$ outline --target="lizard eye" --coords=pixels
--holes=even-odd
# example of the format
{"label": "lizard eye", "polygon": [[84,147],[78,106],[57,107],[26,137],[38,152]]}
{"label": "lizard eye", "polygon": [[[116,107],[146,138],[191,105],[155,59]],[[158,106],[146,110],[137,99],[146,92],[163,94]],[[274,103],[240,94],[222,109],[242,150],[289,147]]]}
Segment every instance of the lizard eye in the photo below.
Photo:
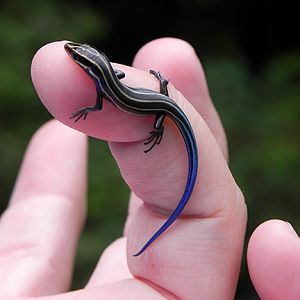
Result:
{"label": "lizard eye", "polygon": [[75,52],[71,52],[71,57],[76,61],[78,61],[80,58],[80,56]]}

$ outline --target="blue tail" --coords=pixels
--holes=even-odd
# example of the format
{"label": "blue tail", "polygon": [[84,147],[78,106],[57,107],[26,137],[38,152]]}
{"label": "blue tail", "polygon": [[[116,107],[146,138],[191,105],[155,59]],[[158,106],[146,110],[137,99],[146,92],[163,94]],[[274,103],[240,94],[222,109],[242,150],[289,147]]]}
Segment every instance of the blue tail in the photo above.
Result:
{"label": "blue tail", "polygon": [[198,155],[197,146],[193,132],[190,123],[186,118],[186,122],[182,123],[182,121],[178,122],[179,121],[175,122],[181,132],[185,142],[187,150],[189,163],[188,176],[186,186],[183,194],[181,199],[179,203],[168,219],[166,221],[153,235],[148,241],[141,249],[141,250],[132,256],[138,256],[144,252],[164,231],[169,228],[171,224],[175,221],[182,211],[186,205],[191,195],[196,181],[198,166]]}

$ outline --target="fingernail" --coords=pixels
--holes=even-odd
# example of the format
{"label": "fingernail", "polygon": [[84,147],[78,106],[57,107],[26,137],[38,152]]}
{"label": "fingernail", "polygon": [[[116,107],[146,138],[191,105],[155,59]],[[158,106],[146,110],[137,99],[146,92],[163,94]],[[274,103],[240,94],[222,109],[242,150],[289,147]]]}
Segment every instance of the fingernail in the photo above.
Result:
{"label": "fingernail", "polygon": [[291,224],[288,222],[285,223],[289,226],[288,227],[290,232],[291,233],[295,236],[298,237],[298,235]]}

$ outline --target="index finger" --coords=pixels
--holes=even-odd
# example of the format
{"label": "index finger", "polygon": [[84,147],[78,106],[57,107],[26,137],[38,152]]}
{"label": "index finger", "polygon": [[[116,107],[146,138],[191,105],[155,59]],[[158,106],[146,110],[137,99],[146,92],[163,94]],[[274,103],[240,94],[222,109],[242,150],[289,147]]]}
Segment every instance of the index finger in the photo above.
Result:
{"label": "index finger", "polygon": [[[153,117],[147,117],[143,118],[125,113],[117,109],[109,101],[104,101],[101,112],[93,113],[89,114],[86,120],[77,122],[70,118],[73,112],[83,107],[90,105],[95,102],[96,96],[96,91],[94,83],[90,77],[68,56],[64,49],[65,41],[61,41],[48,44],[40,49],[33,58],[31,71],[33,83],[41,101],[51,114],[57,119],[66,125],[94,137],[111,141],[124,142],[140,141],[145,139],[152,127]],[[130,77],[130,84],[134,83],[138,87],[147,87],[154,90],[158,88],[158,82],[149,74],[140,70],[134,70],[127,66],[115,65],[126,72],[126,78],[121,80],[125,85]]]}

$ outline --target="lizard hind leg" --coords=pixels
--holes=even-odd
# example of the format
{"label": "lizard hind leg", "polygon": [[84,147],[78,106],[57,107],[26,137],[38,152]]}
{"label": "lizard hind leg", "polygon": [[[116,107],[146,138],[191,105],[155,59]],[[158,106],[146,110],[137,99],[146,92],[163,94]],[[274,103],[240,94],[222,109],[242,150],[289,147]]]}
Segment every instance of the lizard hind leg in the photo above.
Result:
{"label": "lizard hind leg", "polygon": [[[144,143],[144,145],[152,144],[151,145],[148,149],[144,151],[146,153],[152,150],[154,146],[160,144],[163,135],[164,129],[163,122],[166,114],[160,113],[156,115],[153,132],[152,130],[149,137]],[[166,96],[168,96],[168,90],[167,86],[169,82],[165,77],[163,77],[159,71],[150,70],[150,74],[151,74],[156,78],[158,79],[160,86],[160,93]]]}
{"label": "lizard hind leg", "polygon": [[146,153],[153,149],[154,146],[159,144],[161,142],[164,130],[163,122],[165,117],[165,114],[158,114],[156,117],[154,125],[154,129],[150,132],[150,135],[148,139],[144,142],[144,146],[145,145],[151,144],[151,146],[146,150],[143,151]]}
{"label": "lizard hind leg", "polygon": [[152,143],[150,147],[143,151],[146,153],[153,149],[154,146],[159,144],[161,141],[163,135],[164,129],[163,125],[160,129],[154,130],[150,132],[150,136],[144,143],[144,145],[148,145],[148,144]]}

